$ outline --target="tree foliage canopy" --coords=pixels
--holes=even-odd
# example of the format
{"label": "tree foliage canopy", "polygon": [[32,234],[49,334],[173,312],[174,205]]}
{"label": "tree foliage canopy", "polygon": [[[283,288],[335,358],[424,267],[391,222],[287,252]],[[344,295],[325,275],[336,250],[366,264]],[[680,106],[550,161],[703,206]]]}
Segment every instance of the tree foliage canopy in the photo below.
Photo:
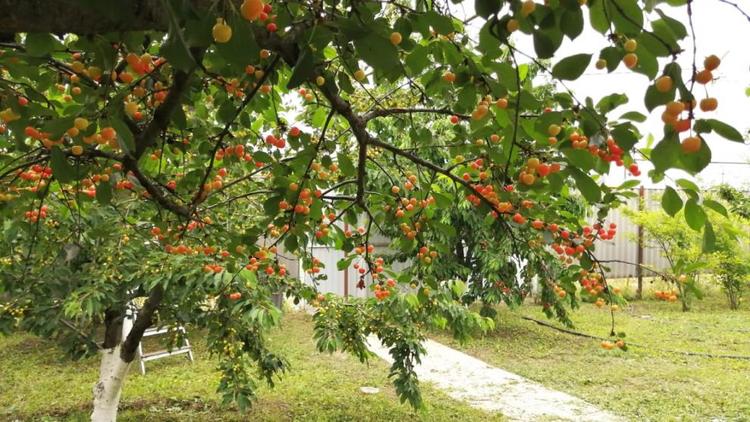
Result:
{"label": "tree foliage canopy", "polygon": [[[712,105],[693,96],[697,84],[710,84],[719,59],[698,57],[689,49],[692,25],[669,17],[676,6],[691,9],[691,0],[551,0],[537,4],[531,1],[475,0],[476,19],[458,13],[461,1],[364,1],[156,0],[97,1],[2,0],[0,53],[0,213],[3,217],[0,330],[21,328],[64,339],[78,356],[94,349],[96,326],[108,327],[104,347],[114,347],[126,303],[136,295],[148,298],[122,353],[126,361],[132,360],[138,333],[153,323],[192,323],[208,328],[210,348],[220,356],[224,397],[246,405],[253,394],[252,365],[269,384],[287,364],[263,345],[263,330],[279,321],[279,311],[269,299],[276,292],[317,305],[316,336],[321,350],[345,349],[367,359],[365,336],[375,333],[393,352],[392,375],[402,399],[421,404],[413,364],[418,361],[425,326],[450,327],[459,338],[492,325],[490,320],[468,310],[465,302],[515,300],[524,292],[513,283],[517,268],[507,257],[520,255],[530,263],[523,270],[542,279],[544,308],[564,319],[564,304],[574,304],[578,288],[611,304],[620,300],[607,289],[594,254],[596,241],[613,237],[617,228],[606,223],[607,212],[631,195],[637,179],[612,187],[600,181],[614,166],[625,166],[634,177],[641,175],[634,159],[643,155],[653,163],[652,180],[662,180],[668,168],[698,174],[712,159],[706,136],[742,141],[741,132],[711,115]],[[623,67],[644,75],[646,112],[663,113],[664,131],[654,148],[638,148],[640,111],[617,112],[630,99],[624,94],[606,91],[598,100],[578,98],[563,82],[578,79],[592,64],[602,74]],[[322,264],[308,248],[314,241],[349,253],[341,267],[357,262],[363,286],[376,296],[361,302],[320,295],[315,286],[290,275],[284,259],[296,255],[311,278],[320,276]],[[704,231],[710,249],[713,232],[697,187],[684,180],[681,191],[663,205],[672,215],[682,209],[691,228]],[[467,287],[466,272],[448,271],[441,257],[468,252],[466,239],[475,240],[487,263]],[[588,27],[601,35],[603,49],[561,58],[555,54],[565,39],[574,40]],[[393,236],[391,249],[412,257],[408,270],[396,275],[369,239],[377,233]],[[533,37],[534,51],[520,51],[513,40]],[[675,58],[692,54],[693,69],[681,69]],[[598,210],[592,221],[581,210],[585,205]],[[460,213],[445,217],[451,207],[461,207]]]}

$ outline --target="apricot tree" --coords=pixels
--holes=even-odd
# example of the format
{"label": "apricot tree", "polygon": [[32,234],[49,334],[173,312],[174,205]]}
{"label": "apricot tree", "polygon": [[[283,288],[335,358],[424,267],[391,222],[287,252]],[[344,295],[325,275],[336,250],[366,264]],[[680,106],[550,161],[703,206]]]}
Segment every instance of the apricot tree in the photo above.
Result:
{"label": "apricot tree", "polygon": [[[421,402],[413,366],[419,359],[425,326],[450,327],[459,338],[492,325],[461,303],[467,288],[458,275],[434,271],[430,262],[458,251],[450,248],[451,232],[434,216],[457,203],[468,204],[477,212],[471,228],[508,241],[498,254],[535,250],[526,271],[543,280],[546,307],[561,311],[580,289],[602,306],[620,301],[608,288],[594,254],[596,240],[614,237],[617,228],[606,222],[607,211],[627,197],[641,173],[633,158],[644,155],[655,165],[649,177],[661,181],[669,168],[697,174],[711,161],[706,136],[742,141],[740,132],[713,116],[717,100],[693,96],[698,84],[709,89],[720,58],[697,56],[691,23],[672,18],[673,6],[691,11],[692,0],[525,0],[475,0],[476,16],[462,16],[454,1],[358,1],[158,0],[92,1],[2,0],[0,54],[0,172],[3,218],[2,329],[21,327],[49,336],[69,332],[85,345],[104,348],[101,378],[95,387],[94,420],[114,420],[122,382],[144,329],[155,323],[190,322],[206,326],[211,349],[220,356],[222,394],[244,406],[253,395],[252,361],[269,384],[287,365],[264,346],[262,331],[279,318],[269,296],[279,292],[318,306],[315,335],[321,350],[344,349],[367,359],[366,337],[372,333],[390,348],[395,360],[391,373],[400,397],[418,407]],[[629,100],[625,95],[605,92],[598,101],[578,98],[564,83],[579,78],[592,63],[599,73],[612,72],[621,66],[643,75],[645,111],[661,113],[665,131],[654,148],[639,147],[641,112],[613,113]],[[320,275],[321,264],[307,247],[314,240],[351,253],[341,266],[357,261],[362,286],[375,292],[373,299],[353,302],[321,293],[287,274],[280,248],[300,259],[305,272]],[[395,275],[369,241],[372,233],[394,233],[393,247],[414,257],[406,276]],[[684,216],[711,246],[714,233],[697,188],[687,186]],[[602,35],[602,50],[557,58],[562,41],[577,39],[585,30]],[[126,304],[134,295],[147,297],[132,331],[122,343],[118,332]],[[615,166],[626,166],[635,179],[613,188],[599,180]],[[591,222],[567,209],[573,199],[598,209]],[[541,96],[530,75],[539,71],[555,83]],[[513,39],[532,36],[534,51],[521,51]],[[684,207],[678,194],[664,203],[670,213]],[[499,285],[471,282],[474,297]],[[93,341],[99,324],[106,326],[104,343]],[[683,70],[675,60],[690,55],[693,67]]]}

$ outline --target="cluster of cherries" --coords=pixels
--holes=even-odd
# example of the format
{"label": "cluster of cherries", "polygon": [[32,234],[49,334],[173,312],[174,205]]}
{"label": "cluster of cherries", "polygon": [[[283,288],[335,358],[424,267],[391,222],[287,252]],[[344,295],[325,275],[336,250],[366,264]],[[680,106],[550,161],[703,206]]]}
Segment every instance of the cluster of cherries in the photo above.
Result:
{"label": "cluster of cherries", "polygon": [[45,219],[47,216],[48,207],[45,205],[43,205],[38,209],[31,210],[24,213],[25,218],[31,223],[35,223],[41,219]]}
{"label": "cluster of cherries", "polygon": [[666,290],[664,291],[656,291],[655,293],[655,297],[659,300],[671,302],[675,302],[678,298],[679,297],[679,293],[675,290]]}
{"label": "cluster of cherries", "polygon": [[392,290],[396,287],[396,281],[391,278],[386,281],[384,285],[379,284],[375,284],[374,289],[374,294],[377,300],[381,301],[387,298],[391,295]]}

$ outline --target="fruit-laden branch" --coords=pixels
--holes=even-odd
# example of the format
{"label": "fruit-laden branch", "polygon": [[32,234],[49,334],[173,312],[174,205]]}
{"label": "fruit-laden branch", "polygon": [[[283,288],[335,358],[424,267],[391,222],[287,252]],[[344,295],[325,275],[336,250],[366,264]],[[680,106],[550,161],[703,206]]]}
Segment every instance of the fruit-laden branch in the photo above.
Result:
{"label": "fruit-laden branch", "polygon": [[130,171],[149,194],[151,198],[161,206],[177,215],[190,219],[191,217],[191,212],[187,207],[180,205],[168,198],[166,196],[162,190],[150,179],[142,173],[135,160],[130,157],[126,157],[122,162],[125,170]]}
{"label": "fruit-laden branch", "polygon": [[350,104],[336,93],[331,87],[325,85],[320,88],[323,94],[331,105],[331,108],[337,112],[347,120],[358,143],[357,191],[355,202],[361,205],[364,205],[364,199],[366,175],[367,146],[371,138],[366,129],[367,120],[353,111]]}
{"label": "fruit-laden branch", "polygon": [[481,201],[490,207],[490,209],[497,212],[497,206],[488,200],[485,196],[472,186],[472,184],[466,181],[447,170],[429,161],[423,159],[411,153],[389,144],[373,138],[370,138],[368,142],[373,146],[382,148],[392,152],[397,155],[404,157],[416,164],[429,169],[435,172],[446,176],[456,183],[464,187],[471,192],[477,195]]}
{"label": "fruit-laden branch", "polygon": [[136,355],[136,351],[146,329],[150,327],[153,323],[153,317],[163,298],[164,294],[164,290],[161,285],[157,285],[151,291],[141,310],[140,310],[131,330],[123,344],[121,351],[121,359],[126,362],[132,362]]}
{"label": "fruit-laden branch", "polygon": [[[181,105],[182,98],[189,84],[190,79],[198,65],[194,65],[189,71],[175,70],[173,74],[173,83],[165,100],[156,110],[152,119],[148,126],[136,136],[136,148],[133,154],[133,158],[137,161],[149,147],[153,146],[159,136],[169,125],[172,115],[177,107]],[[196,62],[201,60],[205,50],[198,48],[191,48],[190,52]]]}

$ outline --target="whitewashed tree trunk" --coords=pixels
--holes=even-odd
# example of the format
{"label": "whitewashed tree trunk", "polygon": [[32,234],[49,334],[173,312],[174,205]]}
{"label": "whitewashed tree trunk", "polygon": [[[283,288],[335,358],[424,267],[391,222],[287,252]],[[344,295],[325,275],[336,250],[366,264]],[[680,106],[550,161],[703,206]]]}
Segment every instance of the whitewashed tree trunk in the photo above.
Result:
{"label": "whitewashed tree trunk", "polygon": [[116,421],[119,402],[123,383],[131,362],[126,362],[121,358],[120,353],[121,346],[119,345],[113,348],[101,350],[101,364],[99,381],[93,386],[94,401],[93,412],[91,416],[92,422],[112,422]]}

